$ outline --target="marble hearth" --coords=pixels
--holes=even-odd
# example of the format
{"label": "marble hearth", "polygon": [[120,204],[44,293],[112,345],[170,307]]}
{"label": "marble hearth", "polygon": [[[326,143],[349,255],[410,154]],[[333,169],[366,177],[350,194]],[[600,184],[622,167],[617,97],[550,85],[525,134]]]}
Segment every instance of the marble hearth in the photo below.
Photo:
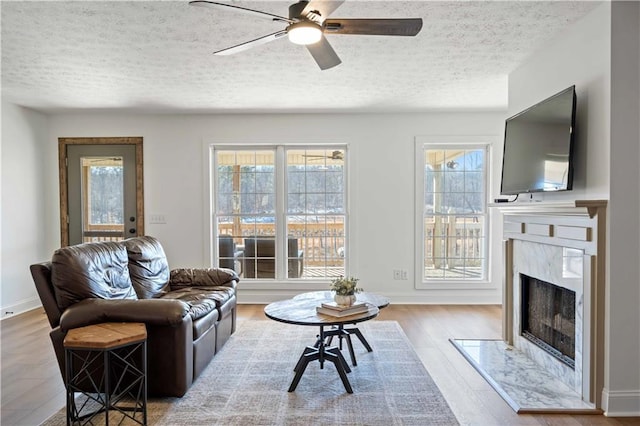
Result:
{"label": "marble hearth", "polygon": [[521,351],[514,348],[501,340],[485,340],[451,339],[452,343],[471,364],[492,386],[507,403],[518,413],[549,413],[600,414],[601,410],[596,409],[593,404],[584,401],[580,395],[534,361]]}

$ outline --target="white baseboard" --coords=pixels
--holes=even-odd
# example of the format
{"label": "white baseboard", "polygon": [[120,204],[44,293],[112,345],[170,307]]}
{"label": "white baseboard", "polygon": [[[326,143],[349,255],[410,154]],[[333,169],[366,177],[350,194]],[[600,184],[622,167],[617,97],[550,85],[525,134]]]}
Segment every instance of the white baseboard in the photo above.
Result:
{"label": "white baseboard", "polygon": [[640,390],[628,391],[610,391],[605,389],[603,390],[602,405],[606,416],[611,417],[635,417],[640,416]]}
{"label": "white baseboard", "polygon": [[3,320],[11,317],[42,306],[41,300],[37,297],[32,298],[24,299],[10,305],[3,306],[1,309],[0,320]]}
{"label": "white baseboard", "polygon": [[[501,304],[501,299],[497,299],[495,295],[478,294],[472,295],[457,295],[453,294],[441,295],[412,295],[374,292],[390,299],[391,303],[396,304],[438,304],[451,305],[455,304],[464,305],[497,305]],[[305,290],[264,290],[246,289],[238,288],[238,303],[243,304],[267,304],[276,301],[291,298],[298,294],[305,292]]]}
{"label": "white baseboard", "polygon": [[501,297],[496,297],[495,294],[488,294],[484,291],[474,292],[467,292],[467,294],[461,294],[465,292],[454,291],[450,291],[445,294],[414,294],[410,295],[406,294],[382,294],[390,299],[392,303],[398,304],[441,305],[500,305],[502,302]]}

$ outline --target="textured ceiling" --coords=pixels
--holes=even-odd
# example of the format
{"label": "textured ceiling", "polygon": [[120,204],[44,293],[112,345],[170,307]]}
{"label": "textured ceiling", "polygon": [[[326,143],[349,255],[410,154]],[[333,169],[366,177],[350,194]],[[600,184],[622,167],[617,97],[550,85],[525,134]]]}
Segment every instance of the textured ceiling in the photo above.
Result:
{"label": "textured ceiling", "polygon": [[[471,1],[393,1],[377,2],[348,0],[330,16],[336,18],[389,18],[422,17],[425,25],[417,37],[394,37],[335,35],[326,36],[344,63],[332,69],[321,71],[304,47],[291,44],[286,38],[231,56],[214,56],[211,52],[283,29],[284,24],[256,18],[251,15],[190,6],[186,1],[121,2],[67,1],[23,2],[1,2],[2,24],[2,97],[12,102],[44,111],[61,111],[82,109],[191,112],[220,112],[407,111],[504,109],[507,103],[507,75],[528,57],[599,4],[595,2]],[[234,4],[286,16],[289,2],[275,1],[227,1]]]}

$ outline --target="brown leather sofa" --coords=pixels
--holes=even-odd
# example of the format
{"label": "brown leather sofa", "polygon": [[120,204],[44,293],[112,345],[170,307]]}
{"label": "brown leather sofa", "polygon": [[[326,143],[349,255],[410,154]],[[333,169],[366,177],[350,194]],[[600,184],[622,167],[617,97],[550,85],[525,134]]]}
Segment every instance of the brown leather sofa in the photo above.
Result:
{"label": "brown leather sofa", "polygon": [[164,250],[158,240],[152,237],[144,236],[116,242],[89,243],[56,249],[50,262],[31,265],[30,269],[40,298],[52,328],[50,335],[64,381],[64,354],[63,341],[67,331],[74,328],[104,322],[144,322],[147,327],[148,394],[155,396],[183,396],[195,380],[236,329],[236,288],[239,276],[232,270],[222,268],[169,270]]}

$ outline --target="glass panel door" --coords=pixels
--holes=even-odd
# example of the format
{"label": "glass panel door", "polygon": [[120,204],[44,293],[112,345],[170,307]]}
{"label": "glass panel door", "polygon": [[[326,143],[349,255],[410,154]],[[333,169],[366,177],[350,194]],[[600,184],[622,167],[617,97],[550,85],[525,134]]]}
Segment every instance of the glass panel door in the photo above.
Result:
{"label": "glass panel door", "polygon": [[69,145],[67,149],[67,188],[69,225],[68,230],[70,245],[88,242],[105,241],[117,241],[138,235],[136,176],[136,149],[134,145]]}

